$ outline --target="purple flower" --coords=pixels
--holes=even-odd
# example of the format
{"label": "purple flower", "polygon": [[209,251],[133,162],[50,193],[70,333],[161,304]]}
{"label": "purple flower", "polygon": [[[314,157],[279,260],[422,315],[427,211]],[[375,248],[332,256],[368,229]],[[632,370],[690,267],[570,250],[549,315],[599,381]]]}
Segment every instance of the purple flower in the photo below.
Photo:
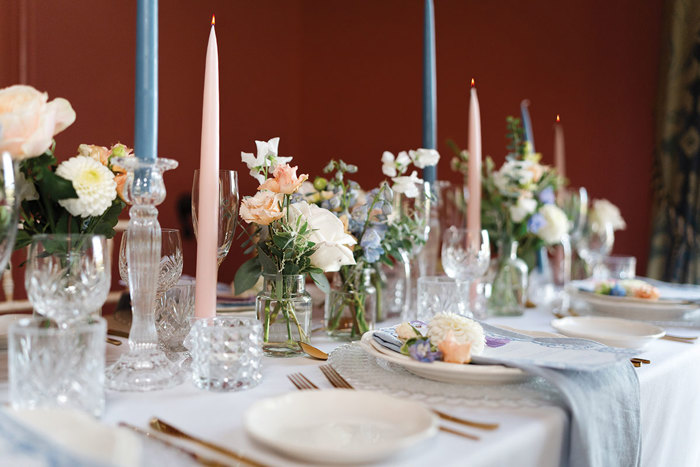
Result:
{"label": "purple flower", "polygon": [[539,193],[538,197],[539,201],[543,203],[544,204],[554,204],[555,202],[555,194],[553,189],[550,185],[543,190]]}
{"label": "purple flower", "polygon": [[427,340],[419,340],[417,341],[409,347],[409,355],[414,359],[423,362],[432,362],[441,358],[442,358],[442,353],[438,351],[433,352],[431,348],[430,341],[426,339]]}
{"label": "purple flower", "polygon": [[540,213],[535,213],[528,221],[527,226],[529,232],[535,233],[543,227],[546,226],[547,222],[544,217]]}
{"label": "purple flower", "polygon": [[381,245],[381,237],[375,229],[369,228],[364,234],[359,245],[363,248],[365,258],[369,263],[373,263],[379,260],[384,251]]}
{"label": "purple flower", "polygon": [[485,338],[487,346],[493,348],[499,347],[505,345],[510,342],[510,339],[503,337],[497,338],[499,337],[494,337],[486,336]]}

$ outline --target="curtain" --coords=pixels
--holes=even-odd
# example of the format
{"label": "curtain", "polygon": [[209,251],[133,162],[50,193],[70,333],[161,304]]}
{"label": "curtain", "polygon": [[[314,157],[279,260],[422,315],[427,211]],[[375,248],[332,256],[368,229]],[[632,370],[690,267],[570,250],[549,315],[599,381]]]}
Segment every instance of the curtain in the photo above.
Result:
{"label": "curtain", "polygon": [[651,277],[673,282],[700,283],[700,64],[700,0],[667,0],[666,6],[658,100],[657,104],[656,143],[654,166],[654,185],[651,246],[647,274]]}

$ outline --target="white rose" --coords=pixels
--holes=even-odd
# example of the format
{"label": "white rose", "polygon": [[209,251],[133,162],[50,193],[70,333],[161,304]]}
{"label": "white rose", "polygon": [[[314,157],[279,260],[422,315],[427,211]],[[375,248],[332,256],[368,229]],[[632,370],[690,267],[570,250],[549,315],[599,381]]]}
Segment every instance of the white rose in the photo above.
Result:
{"label": "white rose", "polygon": [[405,176],[395,177],[391,180],[395,183],[392,187],[393,191],[397,193],[402,193],[408,198],[414,198],[418,196],[419,190],[418,185],[424,182],[423,180],[417,177],[417,172],[414,170],[410,176]]}
{"label": "white rose", "polygon": [[321,269],[325,272],[334,272],[339,270],[340,266],[355,264],[353,253],[349,246],[357,244],[356,239],[345,232],[343,223],[336,215],[329,211],[312,204],[302,201],[289,206],[290,225],[297,225],[297,218],[300,226],[306,221],[311,232],[309,240],[316,244],[317,249],[310,258],[312,265]]}
{"label": "white rose", "polygon": [[509,207],[511,219],[517,223],[522,222],[527,216],[535,211],[537,207],[537,201],[531,198],[519,197],[516,204]]}
{"label": "white rose", "polygon": [[623,230],[626,228],[626,224],[621,215],[619,208],[606,199],[599,200],[594,200],[593,203],[590,214],[590,220],[592,224],[601,226],[606,223],[610,223],[614,230]]}
{"label": "white rose", "polygon": [[41,155],[49,149],[52,143],[53,136],[61,132],[75,121],[76,115],[69,102],[61,98],[57,98],[48,103],[48,94],[39,92],[31,86],[15,85],[0,90],[0,126],[2,130],[0,137],[0,152],[8,151],[14,160],[23,160]]}
{"label": "white rose", "polygon": [[536,231],[536,235],[542,239],[545,243],[550,244],[559,243],[568,232],[568,220],[566,214],[560,208],[553,204],[543,205],[539,212],[547,223]]}
{"label": "white rose", "polygon": [[435,166],[437,165],[440,159],[440,156],[437,150],[421,148],[417,150],[411,150],[409,154],[415,166],[422,169],[426,167]]}

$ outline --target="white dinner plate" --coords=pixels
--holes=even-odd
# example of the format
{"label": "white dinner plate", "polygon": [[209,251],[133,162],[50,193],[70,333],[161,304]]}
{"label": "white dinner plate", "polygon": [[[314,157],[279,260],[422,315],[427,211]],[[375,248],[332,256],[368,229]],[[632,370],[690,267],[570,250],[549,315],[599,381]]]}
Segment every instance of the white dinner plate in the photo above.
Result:
{"label": "white dinner plate", "polygon": [[8,338],[9,328],[11,324],[23,318],[31,317],[31,315],[25,314],[5,314],[0,316],[0,350],[6,350],[8,347]]}
{"label": "white dinner plate", "polygon": [[589,316],[582,316],[578,317],[567,317],[556,319],[551,322],[552,327],[566,336],[590,339],[609,346],[626,348],[641,349],[645,347],[651,342],[665,335],[665,330],[657,326],[642,322],[609,317]]}
{"label": "white dinner plate", "polygon": [[633,297],[623,297],[604,295],[576,288],[570,288],[571,296],[581,299],[589,305],[593,312],[625,319],[656,321],[668,321],[684,319],[687,314],[698,310],[700,304],[687,302],[682,300],[666,299],[662,297],[658,300],[650,300]]}
{"label": "white dinner plate", "polygon": [[429,410],[419,403],[371,391],[323,390],[312,390],[292,393],[259,401],[247,410],[244,417],[244,426],[249,435],[269,448],[303,461],[325,464],[353,464],[379,461],[398,451],[437,434],[438,418]]}
{"label": "white dinner plate", "polygon": [[[363,334],[360,342],[364,350],[373,356],[401,366],[411,373],[424,378],[442,382],[453,383],[490,384],[514,383],[523,381],[531,377],[531,376],[519,369],[506,367],[501,365],[489,365],[459,364],[436,361],[428,363],[415,360],[407,356],[386,348],[375,341],[371,332]],[[488,347],[484,351],[484,355],[487,355]]]}

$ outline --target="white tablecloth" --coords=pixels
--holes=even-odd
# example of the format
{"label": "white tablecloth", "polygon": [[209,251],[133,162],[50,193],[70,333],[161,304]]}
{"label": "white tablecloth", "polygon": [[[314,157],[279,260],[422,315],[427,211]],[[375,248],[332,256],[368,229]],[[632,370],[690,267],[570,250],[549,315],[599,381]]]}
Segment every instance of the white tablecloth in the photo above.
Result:
{"label": "white tablecloth", "polygon": [[[264,358],[264,381],[257,387],[246,391],[227,393],[213,393],[196,389],[189,381],[175,389],[146,393],[107,393],[107,407],[104,420],[113,424],[123,421],[145,428],[151,416],[158,416],[193,434],[230,447],[243,454],[270,465],[304,465],[276,454],[250,440],[243,430],[242,417],[246,409],[257,400],[296,391],[285,375],[300,371],[321,388],[332,388],[318,368],[321,362],[304,357],[284,359]],[[479,435],[482,439],[477,442],[445,433],[387,460],[381,465],[450,465],[491,466],[511,465],[544,467],[559,465],[563,441],[568,429],[567,416],[557,407],[525,407],[511,408],[475,407],[471,403],[469,407],[444,406],[453,415],[502,424],[501,428],[492,432],[480,431],[457,425],[453,427]],[[700,465],[700,396],[700,344],[692,345],[661,340],[654,343],[638,356],[651,360],[652,364],[637,369],[641,385],[642,453],[644,466],[672,465],[678,467]],[[549,325],[552,316],[540,310],[528,310],[524,317],[492,319],[488,322],[522,329],[552,331]],[[327,339],[314,336],[313,344],[330,352],[337,344]],[[108,360],[113,360],[126,346],[116,347],[108,346]],[[7,401],[6,368],[5,379],[0,386],[0,401]],[[668,329],[670,333],[697,334],[685,329]]]}

